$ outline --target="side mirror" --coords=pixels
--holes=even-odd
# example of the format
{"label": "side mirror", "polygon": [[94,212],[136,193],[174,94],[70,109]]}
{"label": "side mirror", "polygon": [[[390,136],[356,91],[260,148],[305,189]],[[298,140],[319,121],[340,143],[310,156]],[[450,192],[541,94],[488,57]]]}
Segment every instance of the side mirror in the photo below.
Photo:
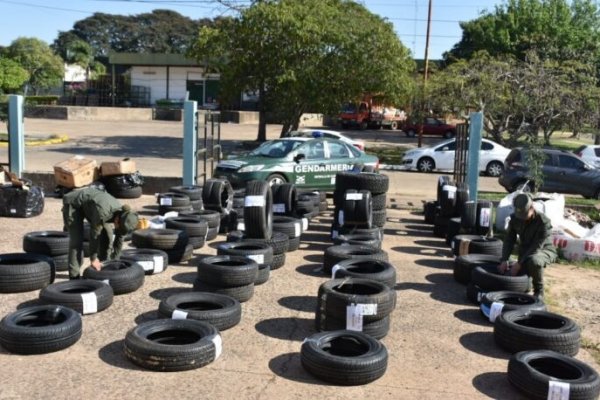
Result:
{"label": "side mirror", "polygon": [[305,155],[306,154],[299,153],[301,154],[297,154],[294,158],[294,160],[297,164],[298,163],[302,160],[306,158]]}

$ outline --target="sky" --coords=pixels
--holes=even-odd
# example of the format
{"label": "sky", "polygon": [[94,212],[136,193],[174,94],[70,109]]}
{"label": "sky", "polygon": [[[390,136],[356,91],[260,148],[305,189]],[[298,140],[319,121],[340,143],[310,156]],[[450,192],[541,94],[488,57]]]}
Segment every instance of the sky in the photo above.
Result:
{"label": "sky", "polygon": [[[57,36],[59,31],[68,31],[73,27],[74,23],[91,15],[95,12],[124,15],[133,15],[151,11],[155,9],[170,9],[194,19],[207,17],[211,18],[229,13],[225,8],[209,0],[56,0],[0,0],[0,45],[6,46],[19,37],[35,37],[51,44]],[[460,40],[462,32],[458,21],[467,21],[475,18],[485,11],[493,11],[495,4],[501,4],[503,0],[432,0],[432,17],[429,58],[438,59],[456,43]],[[428,6],[428,0],[358,0],[372,12],[386,18],[394,24],[395,30],[404,45],[412,51],[414,58],[423,59],[425,49]],[[245,0],[235,0],[241,3]]]}

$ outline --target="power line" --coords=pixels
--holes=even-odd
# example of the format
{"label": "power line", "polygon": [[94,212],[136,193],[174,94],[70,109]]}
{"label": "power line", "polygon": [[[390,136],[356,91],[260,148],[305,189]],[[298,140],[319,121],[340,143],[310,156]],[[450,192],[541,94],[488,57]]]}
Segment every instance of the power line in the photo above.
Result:
{"label": "power line", "polygon": [[88,14],[93,14],[93,12],[82,10],[66,8],[49,6],[37,4],[27,3],[14,1],[4,0],[0,0],[0,3],[3,3],[29,7],[38,8],[48,9],[61,11],[74,12]]}

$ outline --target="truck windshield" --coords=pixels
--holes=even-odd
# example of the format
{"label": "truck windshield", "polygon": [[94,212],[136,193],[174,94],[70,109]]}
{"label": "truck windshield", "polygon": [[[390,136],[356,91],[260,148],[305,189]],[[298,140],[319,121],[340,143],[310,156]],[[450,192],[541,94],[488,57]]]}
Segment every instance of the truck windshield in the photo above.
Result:
{"label": "truck windshield", "polygon": [[351,103],[347,104],[343,107],[343,112],[346,113],[356,113],[356,105]]}

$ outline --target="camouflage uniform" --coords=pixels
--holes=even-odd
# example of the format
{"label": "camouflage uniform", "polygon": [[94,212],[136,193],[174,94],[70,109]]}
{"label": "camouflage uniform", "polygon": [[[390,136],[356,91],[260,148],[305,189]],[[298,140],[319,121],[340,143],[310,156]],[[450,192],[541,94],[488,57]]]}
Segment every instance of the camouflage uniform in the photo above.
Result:
{"label": "camouflage uniform", "polygon": [[118,233],[113,237],[113,227],[112,223],[122,210],[122,205],[111,195],[103,191],[93,188],[75,189],[63,197],[63,221],[70,238],[68,259],[69,265],[69,275],[71,279],[79,277],[83,256],[83,231],[84,219],[87,219],[90,224],[89,256],[91,261],[98,260],[114,259],[120,256],[123,243],[123,236]]}

